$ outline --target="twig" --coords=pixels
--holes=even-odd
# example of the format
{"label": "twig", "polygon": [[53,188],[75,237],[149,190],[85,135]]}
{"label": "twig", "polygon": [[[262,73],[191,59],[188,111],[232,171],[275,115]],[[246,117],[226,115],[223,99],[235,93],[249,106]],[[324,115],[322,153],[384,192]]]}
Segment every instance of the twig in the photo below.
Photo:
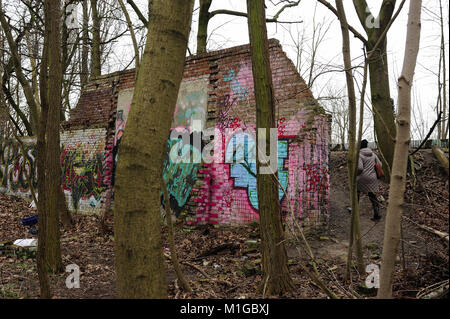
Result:
{"label": "twig", "polygon": [[443,239],[449,243],[449,234],[444,232],[442,232],[428,226],[420,224],[410,219],[405,216],[402,217],[411,222],[420,228],[436,235]]}
{"label": "twig", "polygon": [[442,114],[442,112],[440,112],[436,120],[430,129],[424,140],[421,143],[411,154],[410,152],[410,156],[414,155],[414,154],[420,150],[427,141],[431,135],[434,130],[436,126],[440,121]]}

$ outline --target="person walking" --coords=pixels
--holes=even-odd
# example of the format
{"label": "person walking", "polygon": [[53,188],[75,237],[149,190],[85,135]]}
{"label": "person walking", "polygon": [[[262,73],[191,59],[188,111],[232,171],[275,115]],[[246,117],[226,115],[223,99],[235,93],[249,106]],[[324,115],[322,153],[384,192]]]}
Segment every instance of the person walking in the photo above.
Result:
{"label": "person walking", "polygon": [[368,141],[364,139],[361,142],[358,164],[357,179],[356,177],[357,186],[358,202],[361,193],[367,193],[373,207],[374,214],[371,220],[376,221],[381,218],[379,211],[379,203],[376,194],[379,190],[378,180],[375,165],[377,163],[381,164],[381,162],[377,156],[368,146]]}

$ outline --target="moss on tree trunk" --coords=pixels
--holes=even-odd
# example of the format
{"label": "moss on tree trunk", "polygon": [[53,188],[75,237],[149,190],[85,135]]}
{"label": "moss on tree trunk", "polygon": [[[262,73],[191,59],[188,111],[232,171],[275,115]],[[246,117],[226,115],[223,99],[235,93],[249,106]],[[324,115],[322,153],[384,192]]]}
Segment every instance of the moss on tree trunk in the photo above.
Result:
{"label": "moss on tree trunk", "polygon": [[118,295],[121,298],[167,298],[167,287],[161,237],[160,212],[160,192],[162,164],[183,71],[193,6],[193,1],[179,0],[163,1],[154,1],[148,27],[147,41],[138,76],[126,128],[119,151],[115,187],[115,212],[114,216],[115,250],[115,259]]}
{"label": "moss on tree trunk", "polygon": [[[291,290],[293,286],[287,265],[287,255],[284,243],[284,231],[282,225],[281,208],[278,196],[278,183],[276,172],[272,174],[260,174],[259,152],[257,151],[257,184],[262,250],[262,263],[263,279],[260,289],[267,294],[278,295]],[[248,16],[248,23],[250,42],[256,106],[256,120],[257,128],[266,128],[266,150],[262,150],[267,155],[270,151],[270,128],[276,128],[275,115],[275,108],[272,79],[269,56],[264,4],[264,0],[247,0]],[[257,149],[259,150],[259,141],[257,140]]]}
{"label": "moss on tree trunk", "polygon": [[[386,39],[379,46],[369,61],[369,78],[371,90],[371,98],[374,111],[374,123],[378,146],[383,155],[381,159],[383,163],[383,169],[388,182],[390,178],[390,170],[393,158],[395,145],[393,141],[396,136],[396,131],[394,113],[394,106],[391,100],[389,84],[388,63],[386,49]],[[373,40],[369,39],[368,46],[369,53],[375,44],[378,39]]]}

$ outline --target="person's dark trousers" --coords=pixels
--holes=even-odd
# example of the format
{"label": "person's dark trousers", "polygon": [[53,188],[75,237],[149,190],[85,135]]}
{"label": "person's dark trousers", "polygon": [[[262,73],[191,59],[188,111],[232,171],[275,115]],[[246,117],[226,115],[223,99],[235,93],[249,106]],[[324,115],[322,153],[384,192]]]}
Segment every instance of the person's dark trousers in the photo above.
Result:
{"label": "person's dark trousers", "polygon": [[[377,220],[380,219],[379,210],[379,203],[376,196],[373,192],[368,192],[368,196],[371,202],[373,207],[374,213],[373,219]],[[360,191],[357,192],[358,197],[358,201],[359,203],[360,195]]]}

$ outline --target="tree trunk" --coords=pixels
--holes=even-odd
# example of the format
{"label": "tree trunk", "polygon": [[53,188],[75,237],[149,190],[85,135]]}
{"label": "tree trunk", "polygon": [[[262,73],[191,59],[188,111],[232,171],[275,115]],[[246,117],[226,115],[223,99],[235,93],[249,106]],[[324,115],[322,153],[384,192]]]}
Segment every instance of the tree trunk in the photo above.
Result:
{"label": "tree trunk", "polygon": [[72,226],[73,222],[70,210],[68,208],[66,198],[63,190],[61,186],[59,187],[58,196],[58,211],[60,219],[60,220],[65,227],[69,227]]}
{"label": "tree trunk", "polygon": [[407,161],[410,138],[411,96],[411,88],[419,49],[421,22],[420,20],[422,0],[410,1],[410,2],[403,69],[398,81],[398,108],[397,135],[392,170],[392,177],[390,182],[389,199],[386,218],[380,276],[380,286],[377,297],[380,298],[392,298],[392,287],[396,256],[398,245],[400,238],[400,228],[403,210],[407,165]]}
{"label": "tree trunk", "polygon": [[209,10],[212,0],[200,0],[200,6],[198,26],[197,41],[197,54],[200,54],[206,52],[207,40],[207,35],[208,25],[210,17]]}
{"label": "tree trunk", "polygon": [[60,134],[59,130],[60,124],[61,93],[62,85],[61,43],[61,5],[60,0],[52,0],[49,9],[49,56],[48,110],[46,136],[46,169],[47,173],[46,184],[46,208],[47,212],[46,239],[46,258],[49,269],[53,272],[58,272],[63,271],[63,267],[60,246],[60,236],[58,207],[60,188],[61,171],[60,160]]}
{"label": "tree trunk", "polygon": [[444,118],[442,122],[441,133],[441,138],[446,139],[448,131],[449,119],[447,112],[447,95],[446,64],[446,57],[447,59],[445,48],[445,40],[444,25],[442,5],[442,1],[439,0],[440,12],[440,16],[441,38],[441,54],[443,58],[442,64],[443,70],[442,68],[443,79],[442,84],[443,92],[442,96],[443,104],[443,110]]}
{"label": "tree trunk", "polygon": [[89,46],[89,34],[88,30],[89,24],[88,1],[82,1],[83,18],[82,29],[82,35],[81,70],[80,76],[81,88],[88,82],[89,72],[88,68]]}
{"label": "tree trunk", "polygon": [[[378,49],[373,53],[372,58],[368,61],[369,65],[369,78],[371,90],[371,96],[372,106],[374,110],[374,125],[378,143],[378,148],[383,155],[381,158],[385,175],[386,181],[390,181],[390,169],[392,165],[394,150],[394,140],[396,136],[396,132],[394,111],[394,107],[390,95],[389,78],[386,45],[386,38],[378,47]],[[367,48],[369,53],[379,38],[369,39]]]}
{"label": "tree trunk", "polygon": [[265,17],[264,0],[247,0],[249,34],[254,84],[254,92],[256,103],[256,126],[266,130],[266,149],[261,151],[259,137],[257,139],[257,185],[262,251],[262,263],[263,279],[260,288],[265,294],[278,295],[290,291],[293,287],[287,264],[287,255],[284,243],[284,233],[282,225],[281,208],[278,196],[278,185],[276,171],[269,174],[261,174],[260,158],[259,153],[264,151],[264,156],[270,152],[270,128],[276,128],[272,77],[270,65]]}
{"label": "tree trunk", "polygon": [[91,64],[92,64],[91,75],[93,77],[97,77],[101,75],[101,51],[100,44],[101,40],[100,35],[100,18],[98,14],[97,0],[91,0],[91,6],[93,26],[92,31],[92,41]]}
{"label": "tree trunk", "polygon": [[356,178],[356,171],[359,147],[356,143],[356,99],[355,90],[352,72],[349,30],[345,12],[343,5],[342,0],[336,0],[336,6],[341,27],[343,41],[342,48],[347,87],[349,103],[349,111],[348,148],[347,163],[349,183],[350,197],[352,211],[351,218],[351,225],[347,264],[347,272],[346,277],[350,276],[350,269],[352,257],[352,251],[354,243],[356,252],[358,268],[360,272],[364,272],[362,245],[360,230],[359,209],[358,204]]}
{"label": "tree trunk", "polygon": [[49,50],[48,46],[49,42],[48,35],[48,14],[49,16],[48,8],[52,5],[51,0],[45,0],[44,5],[45,18],[44,43],[42,53],[42,60],[40,68],[40,77],[39,81],[40,89],[41,113],[36,145],[37,147],[37,172],[39,177],[37,181],[39,197],[37,204],[38,218],[38,230],[37,265],[37,269],[40,287],[40,298],[49,299],[51,295],[47,272],[46,255],[46,236],[47,212],[45,203],[46,189],[46,173],[45,175],[46,149],[45,136],[48,111],[48,98],[47,94],[48,88],[47,76],[48,72],[48,58]]}
{"label": "tree trunk", "polygon": [[121,142],[116,173],[114,229],[115,235],[115,258],[118,294],[119,298],[167,298],[167,287],[161,239],[160,210],[160,192],[162,163],[183,71],[193,6],[193,1],[179,0],[164,1],[154,0],[148,31],[146,46],[142,60],[127,123],[127,128]]}
{"label": "tree trunk", "polygon": [[[394,108],[390,95],[389,78],[387,55],[386,49],[387,45],[386,34],[382,34],[390,22],[394,11],[396,0],[383,0],[381,6],[378,16],[371,13],[366,0],[352,0],[359,19],[368,37],[366,44],[367,52],[371,52],[372,48],[376,45],[380,38],[384,38],[368,62],[369,67],[372,107],[373,105],[374,126],[379,149],[382,154],[382,162],[386,180],[390,181],[390,168],[392,168],[392,162],[394,150],[394,142],[396,135]],[[373,18],[377,16],[376,20]]]}
{"label": "tree trunk", "polygon": [[[130,34],[132,41],[135,54],[135,68],[136,78],[139,70],[139,60],[140,58],[138,45],[135,34],[131,19],[123,1],[124,0],[118,0],[125,17],[130,33]],[[149,4],[149,10],[151,9],[150,5],[150,1]]]}
{"label": "tree trunk", "polygon": [[438,160],[442,167],[443,167],[447,174],[448,177],[449,173],[449,161],[442,150],[435,145],[432,148],[433,153]]}
{"label": "tree trunk", "polygon": [[167,227],[168,229],[168,237],[170,252],[170,257],[175,271],[178,279],[183,290],[187,292],[193,292],[188,282],[184,276],[181,269],[178,258],[176,250],[174,235],[174,230],[172,220],[172,210],[171,210],[169,197],[166,184],[164,182],[162,185],[164,202],[165,206]]}

